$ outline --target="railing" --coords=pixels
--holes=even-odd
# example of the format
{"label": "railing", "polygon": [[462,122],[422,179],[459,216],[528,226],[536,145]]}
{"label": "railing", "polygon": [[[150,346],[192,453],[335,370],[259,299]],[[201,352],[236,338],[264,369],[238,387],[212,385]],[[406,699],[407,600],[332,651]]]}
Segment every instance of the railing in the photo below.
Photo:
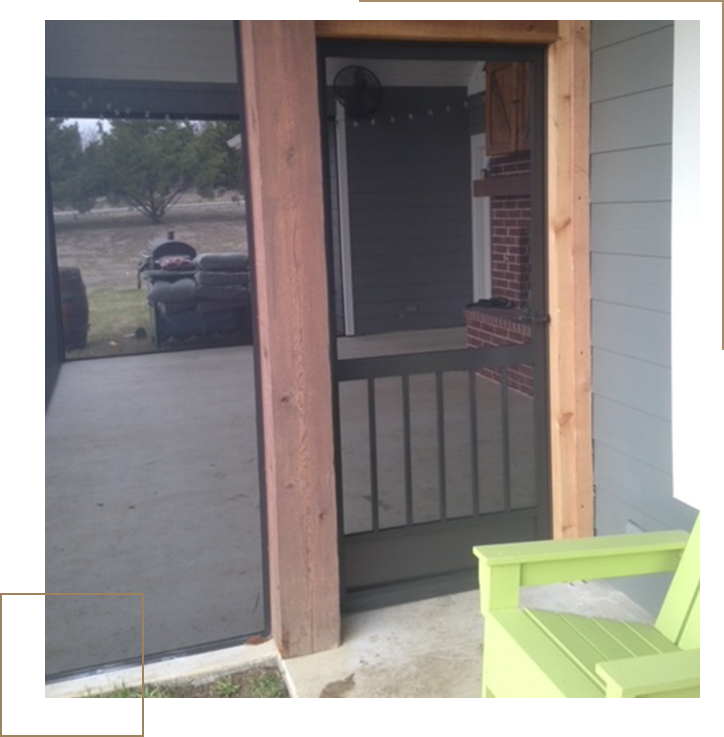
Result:
{"label": "railing", "polygon": [[371,531],[377,532],[381,530],[379,510],[380,504],[378,426],[376,383],[379,379],[399,378],[402,398],[402,433],[404,480],[404,526],[411,527],[416,524],[413,517],[414,490],[413,485],[412,438],[410,376],[434,375],[434,403],[437,453],[438,485],[438,521],[447,521],[449,517],[447,476],[444,374],[452,372],[464,372],[468,375],[467,385],[469,412],[470,486],[472,516],[481,515],[480,501],[478,443],[478,382],[482,368],[496,369],[499,373],[503,482],[503,507],[506,512],[512,509],[511,483],[510,415],[508,375],[509,367],[533,363],[533,347],[527,344],[491,348],[381,356],[339,360],[336,365],[337,382],[366,381],[370,481]]}

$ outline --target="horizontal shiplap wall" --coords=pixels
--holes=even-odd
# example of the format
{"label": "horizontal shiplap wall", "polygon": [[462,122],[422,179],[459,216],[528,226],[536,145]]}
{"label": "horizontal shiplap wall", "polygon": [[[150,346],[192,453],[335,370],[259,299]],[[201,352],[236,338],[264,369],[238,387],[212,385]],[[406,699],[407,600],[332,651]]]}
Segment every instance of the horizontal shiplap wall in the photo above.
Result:
{"label": "horizontal shiplap wall", "polygon": [[[690,527],[694,512],[672,498],[670,326],[671,260],[670,250],[673,47],[673,21],[594,21],[592,27],[591,129],[591,244],[594,452],[597,534],[619,534],[627,531]],[[653,611],[658,605],[666,582],[659,580],[651,585],[638,580],[624,585],[628,592]]]}
{"label": "horizontal shiplap wall", "polygon": [[357,334],[463,325],[463,307],[472,300],[472,256],[471,241],[469,124],[466,87],[385,87],[381,106],[373,117],[348,125],[347,137],[350,219],[354,292],[355,325]]}

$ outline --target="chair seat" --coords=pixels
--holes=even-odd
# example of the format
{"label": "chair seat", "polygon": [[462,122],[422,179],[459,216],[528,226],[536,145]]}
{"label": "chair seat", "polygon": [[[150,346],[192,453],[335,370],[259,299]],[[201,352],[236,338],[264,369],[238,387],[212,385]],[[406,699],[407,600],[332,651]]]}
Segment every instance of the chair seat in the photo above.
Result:
{"label": "chair seat", "polygon": [[603,689],[604,682],[596,673],[596,665],[602,662],[675,651],[679,649],[653,627],[645,624],[604,619],[590,618],[578,615],[559,614],[553,612],[528,610],[523,612],[578,665],[583,674]]}

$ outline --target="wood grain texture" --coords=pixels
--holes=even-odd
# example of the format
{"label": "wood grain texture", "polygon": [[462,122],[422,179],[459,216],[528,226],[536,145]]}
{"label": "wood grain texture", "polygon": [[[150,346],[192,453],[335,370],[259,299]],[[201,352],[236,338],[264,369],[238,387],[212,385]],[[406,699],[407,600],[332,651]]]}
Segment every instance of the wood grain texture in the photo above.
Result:
{"label": "wood grain texture", "polygon": [[558,20],[475,20],[469,21],[447,20],[442,21],[420,20],[391,21],[359,20],[317,20],[316,25],[316,33],[319,38],[336,39],[447,42],[465,43],[465,42],[545,45],[556,41]]}
{"label": "wood grain texture", "polygon": [[402,21],[241,21],[241,41],[252,225],[256,271],[268,517],[269,576],[272,632],[285,657],[327,649],[338,644],[340,628],[337,522],[335,502],[326,270],[324,255],[322,169],[317,102],[315,37],[331,38],[548,44],[548,191],[551,401],[553,517],[556,538],[592,535],[592,470],[590,387],[590,286],[588,261],[589,29],[588,21]]}
{"label": "wood grain texture", "polygon": [[553,531],[556,538],[589,536],[593,534],[593,509],[589,235],[589,119],[590,97],[590,21],[559,21],[559,39],[548,48],[548,254],[549,304],[551,319],[549,344],[551,448]]}
{"label": "wood grain texture", "polygon": [[246,124],[253,243],[257,293],[266,488],[269,579],[272,633],[285,658],[328,649],[339,644],[340,626],[337,519],[335,491],[331,383],[320,134],[314,26],[312,21],[241,21],[242,70]]}

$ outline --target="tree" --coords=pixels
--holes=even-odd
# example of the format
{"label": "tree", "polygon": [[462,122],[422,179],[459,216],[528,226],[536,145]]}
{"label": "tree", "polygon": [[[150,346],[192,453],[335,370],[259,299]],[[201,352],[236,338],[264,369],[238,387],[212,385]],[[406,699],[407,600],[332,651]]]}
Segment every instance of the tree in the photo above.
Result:
{"label": "tree", "polygon": [[76,123],[71,125],[61,119],[47,119],[46,124],[46,141],[55,203],[60,206],[72,207],[82,213],[91,210],[98,196],[105,196],[111,204],[123,204],[134,208],[157,224],[185,191],[193,189],[202,197],[213,198],[220,189],[241,190],[241,150],[230,147],[227,142],[240,132],[239,121],[183,122],[151,120],[114,120],[105,128],[99,123],[96,137],[84,143]]}
{"label": "tree", "polygon": [[92,162],[98,151],[98,142],[91,142],[84,148],[82,139],[77,123],[70,124],[63,118],[47,118],[45,123],[46,143],[46,153],[51,179],[53,199],[55,205],[62,208],[71,208],[81,213],[90,211],[102,189],[97,176],[97,171]]}
{"label": "tree", "polygon": [[240,123],[236,121],[214,121],[201,124],[197,137],[199,169],[195,181],[196,189],[201,196],[212,197],[217,189],[242,191],[243,187],[242,180],[242,170],[241,149],[229,146],[228,142],[240,133]]}
{"label": "tree", "polygon": [[182,194],[193,187],[199,170],[199,150],[193,125],[187,122],[136,120],[113,120],[108,131],[103,132],[98,157],[107,196],[112,203],[124,203],[149,217],[153,223],[160,223],[166,212]]}

